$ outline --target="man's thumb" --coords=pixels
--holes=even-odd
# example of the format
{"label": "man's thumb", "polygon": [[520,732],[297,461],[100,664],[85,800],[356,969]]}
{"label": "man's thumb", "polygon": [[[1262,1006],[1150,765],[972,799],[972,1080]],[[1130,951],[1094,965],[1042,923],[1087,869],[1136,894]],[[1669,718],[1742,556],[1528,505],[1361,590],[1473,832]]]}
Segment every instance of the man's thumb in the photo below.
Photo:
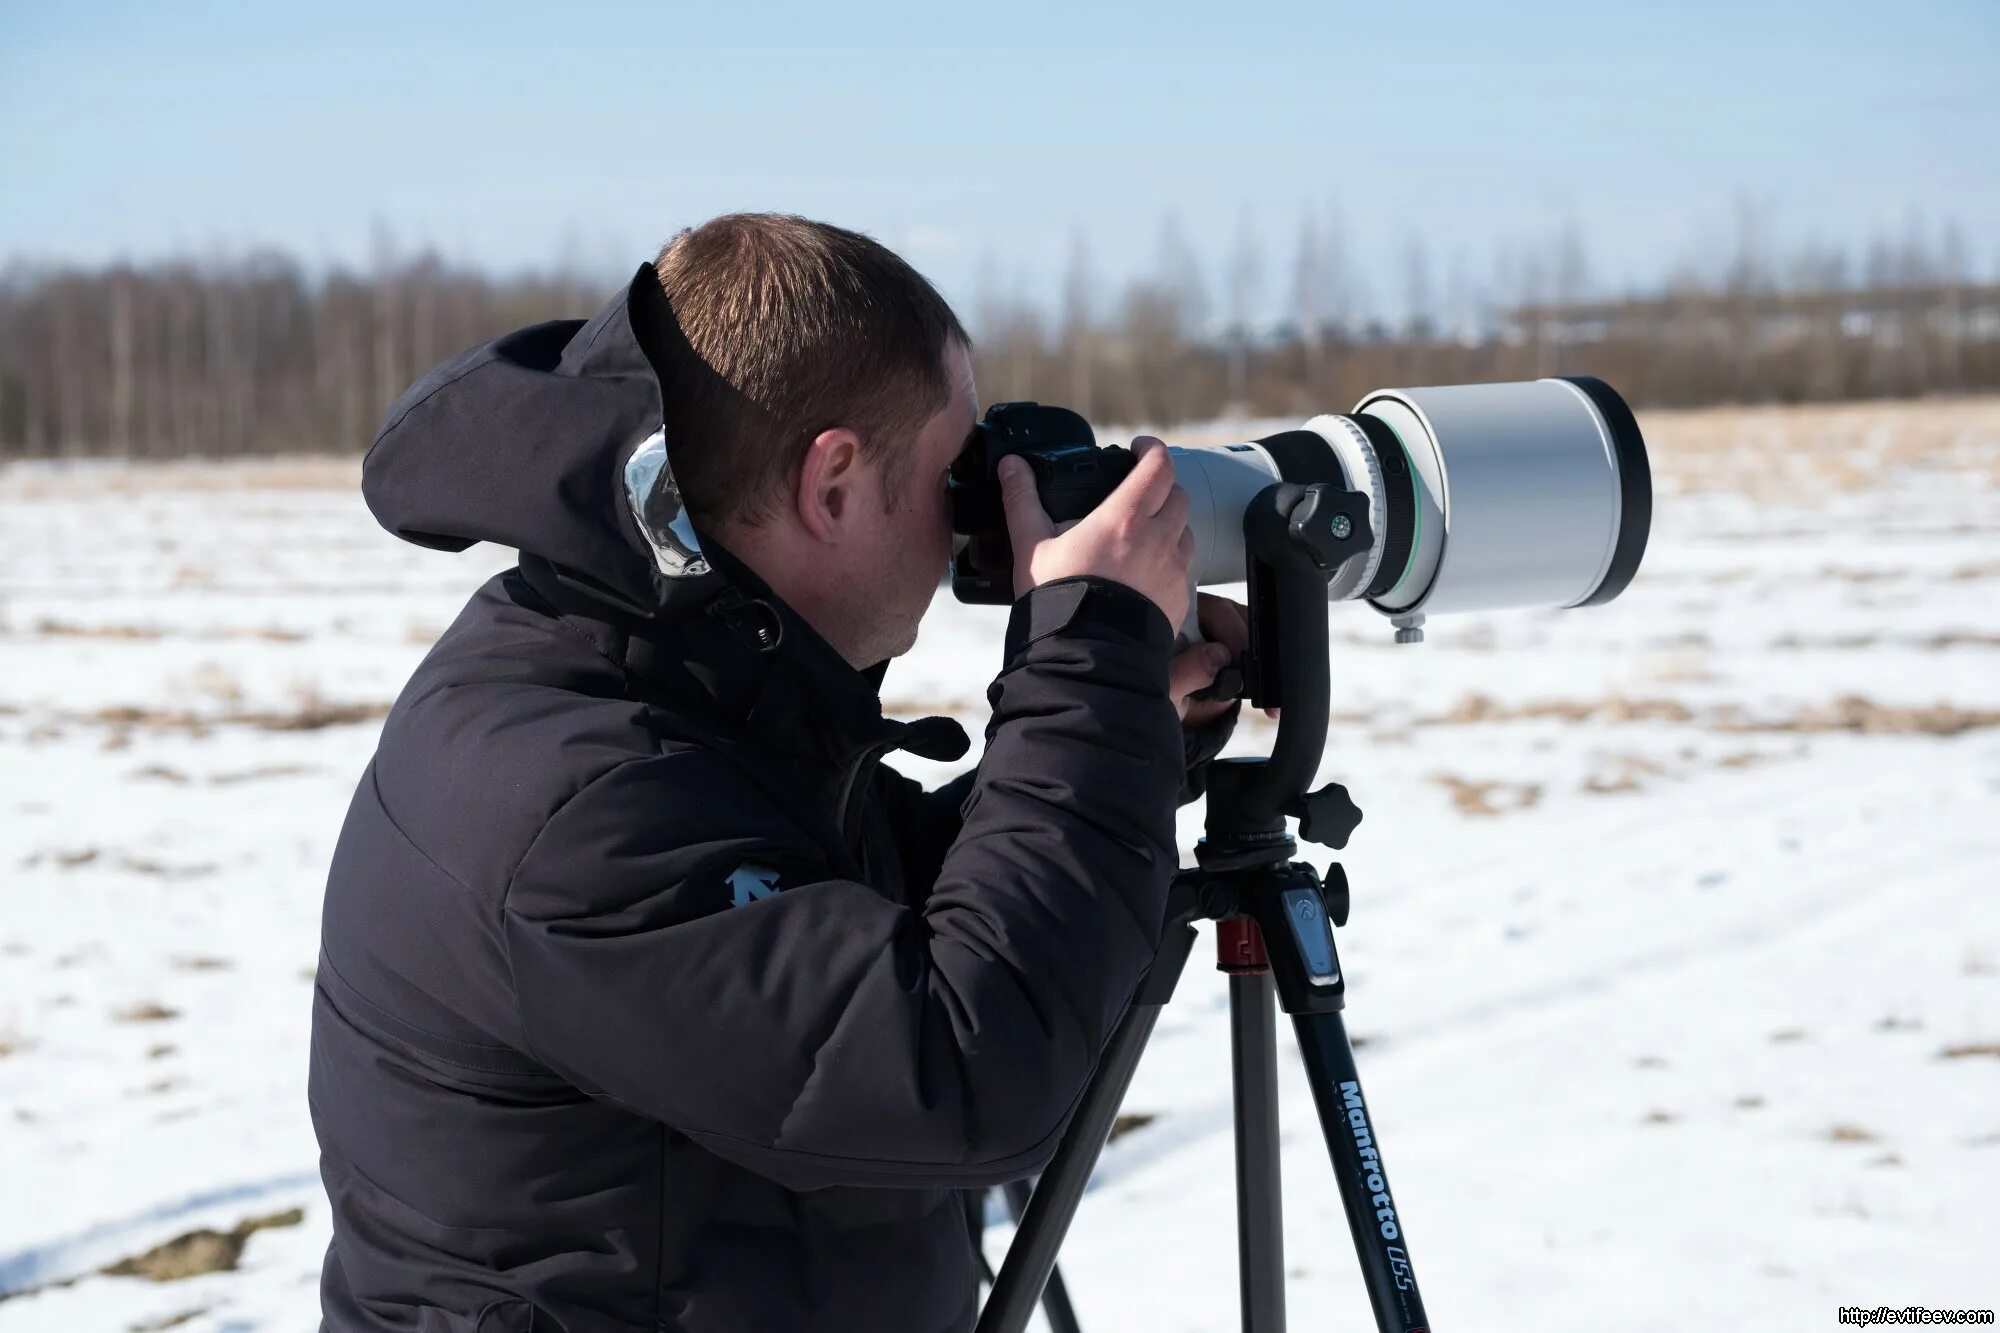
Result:
{"label": "man's thumb", "polygon": [[1008,455],[1000,461],[997,471],[1000,483],[1002,501],[1011,539],[1016,547],[1034,543],[1053,535],[1054,527],[1042,506],[1037,492],[1032,468],[1016,455]]}

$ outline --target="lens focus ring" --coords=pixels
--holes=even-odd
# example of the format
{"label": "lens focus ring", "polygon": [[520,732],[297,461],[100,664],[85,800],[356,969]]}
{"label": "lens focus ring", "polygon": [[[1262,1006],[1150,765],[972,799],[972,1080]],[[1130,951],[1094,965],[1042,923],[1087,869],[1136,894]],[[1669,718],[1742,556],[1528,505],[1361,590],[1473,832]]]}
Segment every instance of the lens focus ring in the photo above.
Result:
{"label": "lens focus ring", "polygon": [[1385,480],[1377,449],[1360,425],[1349,417],[1329,414],[1309,420],[1306,428],[1325,439],[1343,468],[1346,488],[1364,493],[1369,501],[1369,524],[1374,537],[1365,560],[1351,561],[1338,571],[1328,587],[1329,600],[1344,600],[1358,597],[1374,582],[1383,560],[1385,531],[1388,521],[1385,504]]}
{"label": "lens focus ring", "polygon": [[1361,595],[1371,599],[1382,596],[1400,582],[1409,562],[1416,529],[1416,483],[1403,445],[1391,427],[1371,415],[1344,417],[1370,440],[1370,453],[1378,462],[1379,495],[1385,514],[1378,548],[1380,561],[1371,574]]}

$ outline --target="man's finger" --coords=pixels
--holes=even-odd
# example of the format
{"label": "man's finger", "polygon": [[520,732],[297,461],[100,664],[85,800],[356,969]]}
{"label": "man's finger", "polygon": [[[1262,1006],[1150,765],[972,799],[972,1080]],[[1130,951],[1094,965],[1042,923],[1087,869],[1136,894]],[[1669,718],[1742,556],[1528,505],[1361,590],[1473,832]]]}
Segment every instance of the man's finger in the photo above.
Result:
{"label": "man's finger", "polygon": [[1000,483],[1002,502],[1011,540],[1017,553],[1054,534],[1054,528],[1039,499],[1032,469],[1019,456],[1009,455],[1001,460],[997,470]]}
{"label": "man's finger", "polygon": [[1212,701],[1190,699],[1182,706],[1182,719],[1184,727],[1191,729],[1200,729],[1216,721],[1237,706],[1237,700]]}
{"label": "man's finger", "polygon": [[1222,645],[1211,643],[1193,645],[1176,655],[1170,664],[1169,675],[1169,693],[1178,702],[1184,702],[1187,696],[1212,684],[1217,674],[1231,659],[1231,652]]}
{"label": "man's finger", "polygon": [[1131,473],[1124,479],[1106,502],[1127,505],[1140,516],[1149,517],[1157,513],[1173,490],[1174,478],[1171,456],[1163,442],[1154,437],[1139,437],[1134,441],[1133,450],[1138,459]]}
{"label": "man's finger", "polygon": [[1239,654],[1246,652],[1249,646],[1249,629],[1246,609],[1234,601],[1208,593],[1198,595],[1198,622],[1205,637],[1226,644]]}

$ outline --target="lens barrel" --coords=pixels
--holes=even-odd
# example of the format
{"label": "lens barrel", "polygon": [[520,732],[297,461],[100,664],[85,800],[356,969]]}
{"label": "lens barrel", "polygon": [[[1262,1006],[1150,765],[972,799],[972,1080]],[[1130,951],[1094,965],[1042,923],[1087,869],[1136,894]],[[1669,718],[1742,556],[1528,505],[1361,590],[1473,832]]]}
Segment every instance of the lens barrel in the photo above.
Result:
{"label": "lens barrel", "polygon": [[1631,581],[1645,550],[1651,519],[1650,469],[1636,420],[1619,395],[1600,379],[1578,376],[1509,383],[1382,390],[1365,396],[1351,414],[1317,416],[1303,427],[1237,445],[1174,449],[1177,477],[1191,494],[1200,583],[1240,582],[1245,576],[1240,523],[1245,507],[1258,491],[1275,481],[1334,485],[1366,495],[1375,548],[1337,570],[1328,588],[1331,600],[1364,600],[1393,619],[1464,610],[1596,605],[1613,599]]}
{"label": "lens barrel", "polygon": [[1371,605],[1387,614],[1402,615],[1516,607],[1572,607],[1609,601],[1630,582],[1644,551],[1651,519],[1650,472],[1642,439],[1629,409],[1609,386],[1589,376],[1514,383],[1379,391],[1364,398],[1353,415],[1386,424],[1408,461],[1415,494],[1415,534],[1406,568],[1391,586],[1370,594]]}

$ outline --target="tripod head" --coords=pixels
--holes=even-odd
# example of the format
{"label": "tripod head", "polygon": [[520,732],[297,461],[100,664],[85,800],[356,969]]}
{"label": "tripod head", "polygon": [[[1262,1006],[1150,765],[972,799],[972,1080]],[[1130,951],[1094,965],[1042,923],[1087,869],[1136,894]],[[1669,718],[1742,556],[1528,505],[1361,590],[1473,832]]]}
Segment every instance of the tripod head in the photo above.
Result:
{"label": "tripod head", "polygon": [[1343,848],[1362,814],[1337,783],[1309,792],[1324,751],[1331,697],[1326,587],[1347,560],[1366,555],[1373,541],[1367,496],[1327,484],[1301,485],[1281,483],[1266,487],[1246,507],[1244,520],[1251,645],[1243,667],[1245,695],[1253,706],[1280,709],[1278,734],[1268,758],[1220,760],[1211,768],[1206,837],[1196,853],[1205,869],[1287,861],[1297,848],[1284,829],[1287,815],[1300,820],[1299,836],[1334,849]]}

